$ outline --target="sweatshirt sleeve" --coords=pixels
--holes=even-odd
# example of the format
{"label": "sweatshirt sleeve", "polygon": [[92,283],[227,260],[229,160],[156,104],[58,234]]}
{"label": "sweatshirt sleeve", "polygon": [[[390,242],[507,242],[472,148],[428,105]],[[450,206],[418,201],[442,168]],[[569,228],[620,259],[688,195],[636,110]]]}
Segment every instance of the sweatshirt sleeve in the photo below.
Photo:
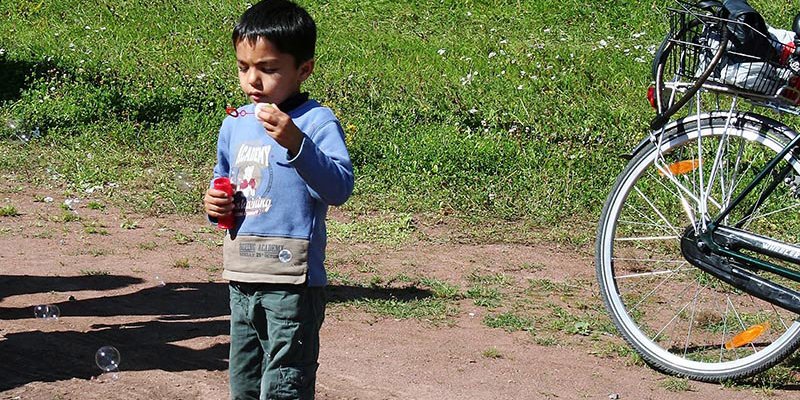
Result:
{"label": "sweatshirt sleeve", "polygon": [[305,181],[313,196],[329,205],[341,205],[347,200],[353,191],[354,182],[353,167],[345,143],[343,130],[337,120],[332,120],[321,125],[313,132],[303,138],[299,153],[288,161]]}
{"label": "sweatshirt sleeve", "polygon": [[228,142],[229,138],[227,133],[226,124],[223,123],[219,133],[217,147],[217,161],[214,167],[212,180],[208,183],[210,188],[214,179],[221,176],[229,176],[230,171],[229,156],[228,152],[229,148]]}
{"label": "sweatshirt sleeve", "polygon": [[[228,142],[229,138],[227,134],[228,130],[223,122],[223,124],[218,135],[217,152],[217,160],[213,170],[213,174],[212,178],[209,182],[209,188],[213,187],[213,182],[217,177],[224,176],[229,176],[230,172],[229,156],[228,148],[229,150]],[[217,219],[207,215],[207,219],[212,223],[218,223]]]}

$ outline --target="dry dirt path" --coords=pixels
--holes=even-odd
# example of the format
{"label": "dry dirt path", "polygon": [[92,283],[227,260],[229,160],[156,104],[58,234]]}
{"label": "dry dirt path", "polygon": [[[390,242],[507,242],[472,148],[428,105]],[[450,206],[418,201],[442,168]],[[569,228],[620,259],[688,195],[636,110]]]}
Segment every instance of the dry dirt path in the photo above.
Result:
{"label": "dry dirt path", "polygon": [[[86,199],[76,205],[78,220],[62,207],[64,199],[52,194],[53,202],[40,201],[49,194],[9,190],[0,193],[0,206],[13,205],[20,215],[0,219],[0,399],[226,399],[227,287],[220,277],[219,233],[209,228],[201,217],[141,217],[107,209],[93,210]],[[544,345],[535,339],[537,333],[489,328],[482,321],[488,311],[468,299],[454,300],[455,311],[443,321],[394,318],[368,312],[347,301],[423,291],[412,287],[392,289],[333,280],[330,288],[331,301],[324,329],[317,389],[319,399],[607,399],[614,393],[621,399],[709,399],[800,398],[796,387],[776,390],[733,388],[690,382],[686,388],[668,390],[670,379],[631,361],[629,357],[598,352],[601,344],[620,345],[619,338],[562,335]],[[566,303],[577,300],[596,308],[600,301],[594,292],[592,263],[588,248],[576,253],[555,251],[549,246],[503,244],[485,245],[447,241],[448,227],[436,227],[437,240],[415,239],[401,247],[331,242],[329,251],[337,273],[364,282],[371,276],[423,276],[465,287],[476,272],[508,274],[516,283],[536,278],[557,284],[583,282],[572,294],[552,301]],[[94,352],[107,343],[119,348],[122,358],[118,379],[101,376],[94,362]],[[38,304],[58,304],[62,315],[56,322],[34,318],[32,308]]]}

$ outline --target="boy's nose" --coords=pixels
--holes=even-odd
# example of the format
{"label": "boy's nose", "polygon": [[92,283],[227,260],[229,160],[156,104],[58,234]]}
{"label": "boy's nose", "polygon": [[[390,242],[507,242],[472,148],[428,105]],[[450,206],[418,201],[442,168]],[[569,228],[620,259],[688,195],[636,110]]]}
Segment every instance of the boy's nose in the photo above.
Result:
{"label": "boy's nose", "polygon": [[247,80],[250,85],[256,87],[259,82],[259,78],[257,73],[254,69],[250,69],[252,70],[248,71]]}

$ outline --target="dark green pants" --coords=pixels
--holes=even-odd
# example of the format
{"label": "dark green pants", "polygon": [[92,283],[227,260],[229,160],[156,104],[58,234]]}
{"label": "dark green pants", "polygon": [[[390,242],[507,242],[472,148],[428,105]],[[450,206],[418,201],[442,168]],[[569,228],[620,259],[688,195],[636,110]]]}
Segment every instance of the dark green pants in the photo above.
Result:
{"label": "dark green pants", "polygon": [[231,282],[229,286],[231,317],[229,374],[232,399],[313,399],[319,349],[319,332],[323,322],[326,303],[324,288],[302,285],[260,284]]}

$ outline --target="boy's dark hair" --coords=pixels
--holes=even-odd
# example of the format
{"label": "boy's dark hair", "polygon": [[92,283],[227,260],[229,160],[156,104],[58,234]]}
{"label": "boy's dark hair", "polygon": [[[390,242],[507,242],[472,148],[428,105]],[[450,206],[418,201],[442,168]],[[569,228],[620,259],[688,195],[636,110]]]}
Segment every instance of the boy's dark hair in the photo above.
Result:
{"label": "boy's dark hair", "polygon": [[280,52],[292,55],[297,66],[314,57],[316,40],[316,24],[306,10],[291,1],[285,0],[262,0],[245,11],[231,34],[234,47],[241,41],[246,40],[253,45],[259,37],[269,40]]}

